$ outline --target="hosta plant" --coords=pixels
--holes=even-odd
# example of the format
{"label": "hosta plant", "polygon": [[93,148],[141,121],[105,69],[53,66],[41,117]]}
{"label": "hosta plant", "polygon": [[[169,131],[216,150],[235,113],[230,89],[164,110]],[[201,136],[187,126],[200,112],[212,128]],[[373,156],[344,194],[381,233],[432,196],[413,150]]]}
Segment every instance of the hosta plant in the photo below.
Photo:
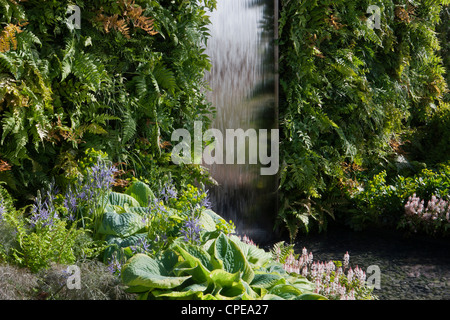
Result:
{"label": "hosta plant", "polygon": [[250,300],[263,299],[324,299],[322,295],[314,294],[314,285],[301,276],[291,276],[283,270],[282,265],[272,260],[269,253],[252,245],[242,242],[236,237],[230,237],[218,232],[213,232],[208,236],[212,237],[201,246],[186,243],[178,240],[157,259],[144,254],[138,254],[132,257],[125,265],[122,270],[122,280],[129,287],[128,291],[139,293],[140,299],[192,299],[213,300],[236,299]]}

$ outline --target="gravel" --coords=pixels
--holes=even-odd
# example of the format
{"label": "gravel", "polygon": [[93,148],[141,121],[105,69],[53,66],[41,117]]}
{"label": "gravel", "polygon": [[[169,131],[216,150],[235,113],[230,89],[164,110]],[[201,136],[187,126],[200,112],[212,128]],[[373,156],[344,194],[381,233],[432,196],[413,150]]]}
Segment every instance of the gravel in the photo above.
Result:
{"label": "gravel", "polygon": [[[381,300],[450,300],[450,239],[434,239],[423,236],[418,236],[407,238],[400,233],[375,230],[360,232],[351,231],[344,229],[336,228],[324,234],[309,235],[305,236],[299,235],[295,247],[298,252],[304,247],[313,254],[315,261],[343,260],[344,253],[349,252],[351,267],[359,266],[365,270],[372,265],[376,265],[380,268],[381,278],[380,289],[374,289],[373,294]],[[372,273],[366,272],[368,278]]]}

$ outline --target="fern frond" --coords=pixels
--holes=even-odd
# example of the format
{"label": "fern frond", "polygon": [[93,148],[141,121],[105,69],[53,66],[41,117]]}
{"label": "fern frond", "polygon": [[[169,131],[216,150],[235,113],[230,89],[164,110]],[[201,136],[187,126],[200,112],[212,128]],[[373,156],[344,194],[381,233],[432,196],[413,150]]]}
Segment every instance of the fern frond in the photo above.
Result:
{"label": "fern frond", "polygon": [[158,32],[154,30],[154,19],[147,17],[143,14],[144,10],[140,6],[135,4],[134,0],[122,0],[118,2],[123,12],[120,17],[117,13],[111,16],[108,16],[103,13],[103,10],[96,15],[95,21],[100,22],[103,26],[104,31],[108,33],[112,30],[119,31],[125,38],[130,39],[130,29],[129,25],[133,24],[134,28],[138,28],[143,30],[151,35],[156,35]]}
{"label": "fern frond", "polygon": [[16,58],[18,57],[17,56],[10,53],[6,53],[0,52],[0,73],[9,73],[13,75],[17,80],[18,76],[20,64],[20,60]]}
{"label": "fern frond", "polygon": [[161,87],[165,89],[169,92],[173,94],[176,88],[176,79],[173,72],[162,64],[158,64],[154,69],[152,73],[157,83],[157,88]]}
{"label": "fern frond", "polygon": [[294,253],[294,244],[292,244],[286,245],[284,241],[280,241],[280,242],[275,243],[270,251],[271,254],[273,259],[281,263],[285,263],[287,257]]}
{"label": "fern frond", "polygon": [[137,130],[137,125],[136,120],[133,116],[130,111],[126,111],[124,115],[124,118],[122,122],[122,139],[123,143],[126,143],[136,134]]}

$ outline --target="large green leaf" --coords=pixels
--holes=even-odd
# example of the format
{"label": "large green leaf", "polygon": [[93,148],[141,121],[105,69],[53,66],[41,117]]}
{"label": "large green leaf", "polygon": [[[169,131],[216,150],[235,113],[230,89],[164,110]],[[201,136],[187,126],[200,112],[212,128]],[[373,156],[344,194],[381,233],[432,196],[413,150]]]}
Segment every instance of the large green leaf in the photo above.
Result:
{"label": "large green leaf", "polygon": [[294,298],[293,300],[328,300],[327,298],[319,294],[315,293],[307,293],[300,295]]}
{"label": "large green leaf", "polygon": [[133,184],[126,189],[125,194],[129,195],[135,199],[139,202],[140,206],[145,207],[149,205],[150,201],[152,201],[157,198],[155,198],[154,194],[148,185],[140,181],[134,181]]}
{"label": "large green leaf", "polygon": [[303,294],[302,290],[299,289],[292,285],[288,284],[281,284],[274,286],[270,291],[269,289],[269,294],[276,295],[284,299],[289,300],[295,299],[299,295]]}
{"label": "large green leaf", "polygon": [[201,291],[190,290],[186,291],[182,291],[162,290],[154,290],[153,292],[152,290],[152,295],[156,298],[168,298],[176,300],[198,300],[202,298],[203,296],[203,292]]}
{"label": "large green leaf", "polygon": [[134,198],[131,196],[127,194],[115,192],[110,192],[108,198],[108,203],[112,206],[119,206],[123,208],[124,208],[126,204],[131,207],[140,207],[140,203]]}
{"label": "large green leaf", "polygon": [[103,216],[103,220],[98,231],[99,233],[109,235],[117,236],[122,237],[126,237],[132,235],[145,227],[142,217],[136,214],[131,213],[127,212],[120,214],[113,212],[105,212]]}
{"label": "large green leaf", "polygon": [[211,262],[211,256],[204,250],[200,247],[192,245],[183,245],[179,244],[174,247],[174,251],[180,254],[181,257],[185,260],[185,264],[178,265],[177,274],[182,274],[183,272],[191,275],[194,280],[199,283],[207,282],[209,274],[214,268]]}
{"label": "large green leaf", "polygon": [[216,229],[216,223],[214,219],[207,213],[204,211],[202,211],[199,218],[199,222],[203,230],[204,230],[207,232],[214,232]]}
{"label": "large green leaf", "polygon": [[147,215],[151,212],[149,207],[128,207],[126,211],[129,212],[137,214],[141,216],[145,216]]}
{"label": "large green leaf", "polygon": [[250,282],[251,287],[256,288],[263,288],[267,289],[279,284],[283,284],[286,282],[284,278],[280,275],[275,273],[272,274],[268,273],[255,273],[255,275],[251,283]]}
{"label": "large green leaf", "polygon": [[303,292],[313,292],[315,289],[316,288],[314,283],[311,282],[305,278],[301,277],[303,278],[298,278],[292,281],[290,281],[294,287],[298,288],[299,289]]}
{"label": "large green leaf", "polygon": [[137,254],[130,259],[129,259],[123,268],[121,276],[124,284],[131,287],[147,288],[150,290],[155,289],[171,289],[179,286],[192,276],[185,276],[181,277],[171,276],[170,272],[166,268],[161,261],[156,260],[144,254]]}
{"label": "large green leaf", "polygon": [[220,221],[224,219],[219,215],[210,209],[204,209],[206,210],[202,210],[202,213],[206,214],[212,218],[217,225]]}
{"label": "large green leaf", "polygon": [[220,265],[226,271],[231,273],[242,272],[242,279],[247,282],[250,283],[254,277],[254,273],[248,262],[245,258],[242,252],[235,242],[231,241],[222,233],[221,233],[211,246],[209,249],[209,253],[215,258],[216,264]]}
{"label": "large green leaf", "polygon": [[[137,234],[123,238],[116,236],[108,235],[105,240],[108,246],[105,250],[103,254],[103,259],[106,263],[115,253],[119,253],[121,249],[138,244],[141,241],[147,237],[147,233],[141,233]],[[122,258],[120,254],[118,258]]]}
{"label": "large green leaf", "polygon": [[234,282],[239,282],[240,280],[240,272],[235,272],[237,273],[232,274],[222,269],[217,269],[212,271],[209,275],[209,277],[214,284],[218,286],[223,287],[232,286]]}
{"label": "large green leaf", "polygon": [[262,266],[266,264],[268,262],[272,260],[272,256],[271,253],[264,250],[253,245],[242,242],[239,238],[235,236],[231,236],[230,239],[231,240],[236,243],[236,244],[240,249],[249,263],[253,264],[256,266]]}

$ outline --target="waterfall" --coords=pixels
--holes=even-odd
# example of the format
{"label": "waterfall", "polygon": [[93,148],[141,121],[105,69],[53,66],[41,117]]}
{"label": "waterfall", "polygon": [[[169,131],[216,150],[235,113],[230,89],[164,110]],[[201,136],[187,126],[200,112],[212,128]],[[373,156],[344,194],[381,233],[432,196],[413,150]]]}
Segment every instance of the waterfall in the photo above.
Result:
{"label": "waterfall", "polygon": [[[212,65],[211,71],[205,76],[212,91],[207,93],[207,98],[217,110],[212,127],[225,134],[227,129],[259,130],[261,129],[277,129],[277,84],[275,70],[276,64],[274,37],[274,16],[276,1],[270,0],[218,0],[217,9],[211,13],[210,37],[205,51],[210,57]],[[247,235],[257,241],[267,240],[271,237],[277,211],[277,175],[261,175],[260,168],[262,163],[249,164],[249,142],[244,146],[237,146],[246,148],[246,164],[213,164],[208,166],[212,177],[218,182],[218,186],[211,187],[210,192],[213,209],[227,220],[231,220],[235,223],[238,233]]]}

